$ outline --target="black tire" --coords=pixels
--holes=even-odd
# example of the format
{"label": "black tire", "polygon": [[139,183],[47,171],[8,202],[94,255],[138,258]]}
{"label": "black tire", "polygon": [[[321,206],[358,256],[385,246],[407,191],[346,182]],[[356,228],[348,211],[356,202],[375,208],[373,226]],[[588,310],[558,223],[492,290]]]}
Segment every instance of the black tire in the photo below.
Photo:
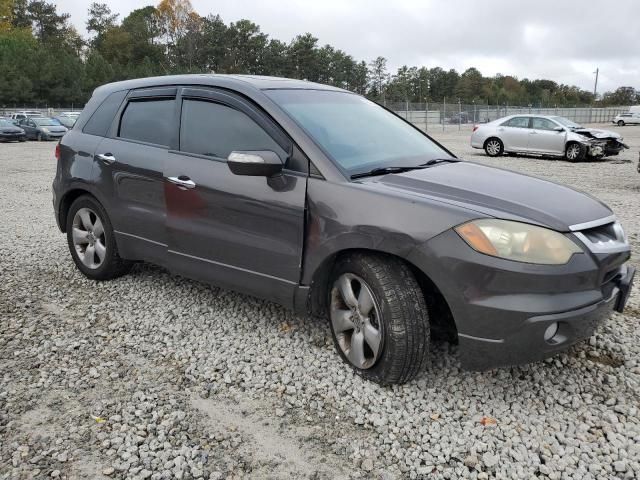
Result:
{"label": "black tire", "polygon": [[330,320],[332,335],[335,347],[343,360],[352,367],[356,373],[367,379],[384,385],[405,383],[414,378],[425,368],[430,340],[430,329],[428,311],[423,293],[415,277],[407,265],[398,259],[384,254],[374,254],[356,253],[339,258],[333,270],[330,281],[328,299],[328,313],[332,315],[332,301],[336,291],[335,282],[344,275],[355,275],[364,281],[372,294],[376,307],[380,313],[380,318],[376,320],[382,335],[378,356],[374,363],[367,368],[359,368],[351,362],[343,350],[334,328],[334,323]]}
{"label": "black tire", "polygon": [[586,153],[586,147],[578,142],[569,142],[566,146],[565,153],[565,157],[568,161],[573,162],[578,162],[584,160]]}
{"label": "black tire", "polygon": [[19,142],[26,142],[26,137],[20,137],[19,140]]}
{"label": "black tire", "polygon": [[[89,195],[84,195],[77,198],[71,205],[66,217],[66,230],[69,249],[74,262],[80,271],[89,279],[100,281],[114,279],[130,272],[133,262],[122,259],[119,255],[112,226],[109,218],[106,212],[100,203],[93,197]],[[104,234],[103,238],[106,251],[105,257],[102,261],[101,265],[96,268],[90,268],[85,265],[80,258],[73,239],[73,223],[77,212],[82,208],[92,210],[102,223]]]}
{"label": "black tire", "polygon": [[623,120],[619,120],[617,123],[618,126],[620,127],[625,126],[625,122]]}
{"label": "black tire", "polygon": [[501,156],[504,152],[504,144],[499,138],[495,137],[491,137],[485,141],[484,145],[484,149],[487,155],[491,157],[496,157]]}

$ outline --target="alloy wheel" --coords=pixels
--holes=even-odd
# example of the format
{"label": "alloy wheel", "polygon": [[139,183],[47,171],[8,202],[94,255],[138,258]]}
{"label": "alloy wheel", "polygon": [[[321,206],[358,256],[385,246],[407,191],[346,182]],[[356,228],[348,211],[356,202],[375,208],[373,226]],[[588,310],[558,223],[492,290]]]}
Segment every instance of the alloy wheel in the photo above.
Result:
{"label": "alloy wheel", "polygon": [[74,217],[72,225],[72,234],[73,244],[79,259],[87,268],[96,269],[100,267],[104,261],[106,256],[106,248],[104,228],[101,220],[95,212],[85,207],[78,210]]}
{"label": "alloy wheel", "polygon": [[342,352],[352,365],[359,369],[369,369],[376,363],[382,351],[383,333],[383,324],[378,304],[370,288],[362,278],[350,273],[344,273],[334,282],[331,293],[330,314],[334,335]]}
{"label": "alloy wheel", "polygon": [[495,156],[499,154],[501,149],[501,145],[499,141],[497,140],[492,140],[487,143],[486,148],[489,154],[493,156]]}
{"label": "alloy wheel", "polygon": [[566,155],[567,159],[572,160],[573,160],[577,159],[580,153],[580,146],[576,144],[572,144],[567,148]]}

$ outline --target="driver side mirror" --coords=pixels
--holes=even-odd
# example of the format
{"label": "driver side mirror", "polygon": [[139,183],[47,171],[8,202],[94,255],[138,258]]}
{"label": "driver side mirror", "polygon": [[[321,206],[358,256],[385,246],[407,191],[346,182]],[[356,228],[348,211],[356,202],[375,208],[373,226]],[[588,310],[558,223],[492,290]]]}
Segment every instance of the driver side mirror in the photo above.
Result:
{"label": "driver side mirror", "polygon": [[283,162],[275,152],[266,150],[264,151],[234,151],[229,154],[227,161],[230,170],[236,175],[255,176],[261,176],[270,177],[281,172],[283,166]]}
{"label": "driver side mirror", "polygon": [[559,126],[555,126],[553,130],[557,132],[561,132],[565,131],[564,127]]}

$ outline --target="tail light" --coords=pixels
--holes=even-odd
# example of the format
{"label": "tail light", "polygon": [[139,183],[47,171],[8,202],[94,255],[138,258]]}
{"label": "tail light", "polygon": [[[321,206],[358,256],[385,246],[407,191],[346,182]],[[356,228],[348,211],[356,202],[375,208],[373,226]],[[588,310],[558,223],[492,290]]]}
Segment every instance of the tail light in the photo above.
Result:
{"label": "tail light", "polygon": [[473,128],[473,132],[475,132],[479,127],[478,125],[474,125]]}
{"label": "tail light", "polygon": [[60,144],[58,143],[55,148],[55,157],[57,161],[59,161],[61,157]]}

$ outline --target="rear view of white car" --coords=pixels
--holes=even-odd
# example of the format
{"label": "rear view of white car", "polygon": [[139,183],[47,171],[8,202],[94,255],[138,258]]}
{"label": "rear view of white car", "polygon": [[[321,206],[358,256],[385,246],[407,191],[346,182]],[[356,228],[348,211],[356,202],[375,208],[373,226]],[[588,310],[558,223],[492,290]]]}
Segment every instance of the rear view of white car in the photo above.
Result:
{"label": "rear view of white car", "polygon": [[512,115],[484,124],[475,126],[471,138],[471,144],[473,148],[484,149],[487,154],[492,157],[499,156],[505,153],[520,153],[563,157],[570,161],[579,161],[585,159],[596,159],[611,155],[616,155],[627,147],[623,142],[623,138],[617,133],[604,130],[585,128],[563,117],[539,115]]}

